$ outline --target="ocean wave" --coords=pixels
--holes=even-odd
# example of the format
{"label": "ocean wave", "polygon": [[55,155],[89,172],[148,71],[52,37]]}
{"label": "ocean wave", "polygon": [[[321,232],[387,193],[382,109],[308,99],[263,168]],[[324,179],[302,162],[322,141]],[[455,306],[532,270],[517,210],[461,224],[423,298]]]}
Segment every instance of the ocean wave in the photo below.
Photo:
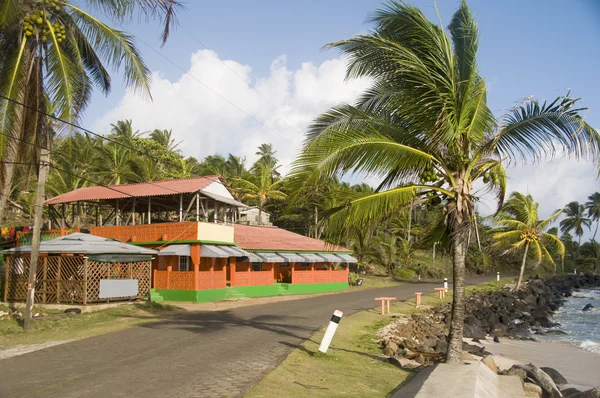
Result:
{"label": "ocean wave", "polygon": [[599,354],[600,354],[600,343],[588,340],[585,341],[584,341],[580,344],[580,348],[584,349],[584,350]]}

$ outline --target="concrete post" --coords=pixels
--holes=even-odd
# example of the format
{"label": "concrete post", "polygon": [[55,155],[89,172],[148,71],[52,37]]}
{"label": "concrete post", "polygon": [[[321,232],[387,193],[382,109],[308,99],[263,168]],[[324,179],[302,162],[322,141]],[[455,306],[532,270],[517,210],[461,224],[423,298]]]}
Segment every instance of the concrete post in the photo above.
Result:
{"label": "concrete post", "polygon": [[333,314],[322,341],[319,347],[320,352],[326,353],[328,349],[334,335],[337,329],[339,322],[343,315],[343,311],[336,310]]}

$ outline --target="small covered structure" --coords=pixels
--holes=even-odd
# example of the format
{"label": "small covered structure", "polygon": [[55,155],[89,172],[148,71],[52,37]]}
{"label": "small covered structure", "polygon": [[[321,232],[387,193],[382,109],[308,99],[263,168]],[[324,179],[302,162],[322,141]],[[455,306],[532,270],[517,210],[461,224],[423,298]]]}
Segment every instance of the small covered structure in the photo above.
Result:
{"label": "small covered structure", "polygon": [[[138,246],[126,244],[111,238],[105,238],[83,233],[74,233],[40,243],[40,254],[36,276],[35,301],[41,303],[79,303],[83,304],[140,298],[150,294],[152,259],[157,251]],[[5,288],[4,301],[22,301],[26,299],[31,251],[31,246],[19,246],[2,252],[6,255]]]}

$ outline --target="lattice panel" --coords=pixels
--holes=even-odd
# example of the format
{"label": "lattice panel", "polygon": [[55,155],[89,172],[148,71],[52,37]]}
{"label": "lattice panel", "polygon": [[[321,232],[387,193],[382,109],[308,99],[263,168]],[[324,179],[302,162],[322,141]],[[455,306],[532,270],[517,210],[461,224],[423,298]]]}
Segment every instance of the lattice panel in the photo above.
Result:
{"label": "lattice panel", "polygon": [[138,280],[138,296],[141,297],[147,296],[149,294],[151,287],[151,283],[152,261],[145,261],[143,262],[131,263],[131,270],[132,278]]}
{"label": "lattice panel", "polygon": [[87,293],[86,302],[109,301],[128,299],[132,298],[128,296],[105,299],[99,298],[100,280],[105,279],[138,279],[138,297],[146,296],[150,292],[151,276],[151,261],[146,261],[131,263],[112,263],[93,261],[89,261],[87,273]]}
{"label": "lattice panel", "polygon": [[236,272],[233,281],[233,286],[251,286],[270,285],[274,283],[273,271],[253,271],[251,272]]}
{"label": "lattice panel", "polygon": [[130,242],[134,236],[136,242],[153,242],[162,240],[164,234],[168,240],[198,240],[198,223],[194,222],[179,222],[177,223],[148,224],[133,226],[119,226],[97,227],[91,227],[89,232],[93,235],[116,239],[125,242]]}
{"label": "lattice panel", "polygon": [[179,290],[195,290],[194,281],[194,272],[190,271],[177,271],[173,272],[170,272],[170,276],[169,283],[170,289]]}
{"label": "lattice panel", "polygon": [[157,289],[167,289],[168,272],[169,271],[154,271],[154,288]]}

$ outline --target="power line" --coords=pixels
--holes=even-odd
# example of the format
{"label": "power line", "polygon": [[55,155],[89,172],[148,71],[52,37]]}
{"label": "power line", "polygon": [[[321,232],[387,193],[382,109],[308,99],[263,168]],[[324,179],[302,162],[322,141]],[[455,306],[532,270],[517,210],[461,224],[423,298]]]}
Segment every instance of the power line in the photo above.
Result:
{"label": "power line", "polygon": [[[214,89],[187,71],[172,60],[150,45],[143,40],[138,37],[135,38],[142,43],[181,71],[195,80],[209,90],[240,111],[264,127],[268,131],[272,133],[277,135],[294,146],[295,149],[298,145],[294,145],[294,143],[282,135],[268,127],[265,123],[261,121],[237,105]],[[120,25],[123,29],[125,28],[121,25]]]}

